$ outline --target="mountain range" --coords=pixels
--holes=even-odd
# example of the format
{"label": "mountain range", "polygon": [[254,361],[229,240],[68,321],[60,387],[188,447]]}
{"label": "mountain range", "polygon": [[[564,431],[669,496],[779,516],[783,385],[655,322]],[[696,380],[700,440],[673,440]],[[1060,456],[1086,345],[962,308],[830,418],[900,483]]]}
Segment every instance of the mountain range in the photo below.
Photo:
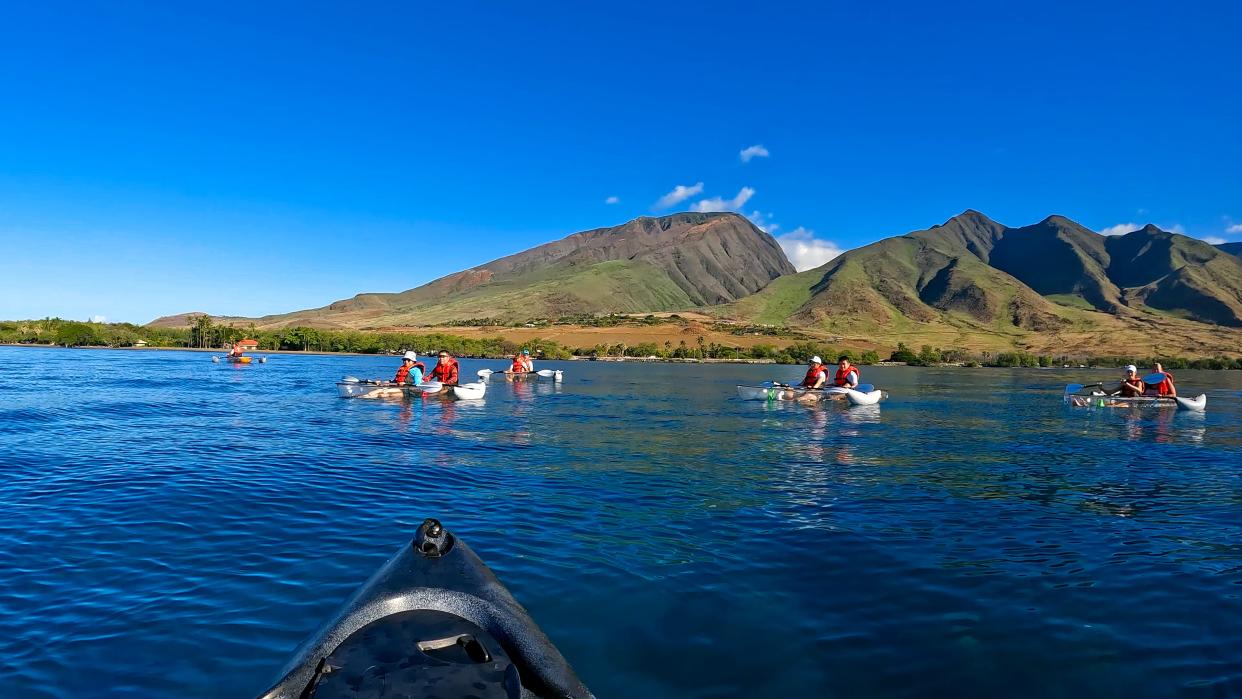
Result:
{"label": "mountain range", "polygon": [[1082,311],[1097,311],[1123,318],[1169,317],[1232,327],[1242,327],[1242,259],[1205,242],[1149,225],[1123,235],[1104,236],[1055,214],[1029,227],[1010,228],[970,209],[940,225],[880,241],[842,254],[819,268],[779,278],[763,290],[719,310],[721,315],[843,332],[855,332],[910,325],[958,321],[985,329],[1054,331],[1085,320]]}
{"label": "mountain range", "polygon": [[[320,308],[258,318],[216,317],[222,322],[254,323],[259,327],[383,328],[432,325],[478,319],[521,320],[604,313],[643,313],[696,310],[727,320],[794,327],[827,335],[881,338],[921,337],[931,333],[1042,336],[1147,327],[1154,332],[1173,332],[1181,337],[1210,336],[1210,328],[1242,328],[1242,244],[1215,245],[1149,225],[1123,235],[1104,236],[1058,215],[1014,229],[969,209],[937,226],[881,240],[842,254],[818,268],[796,273],[774,238],[740,215],[729,213],[688,213],[639,218],[619,226],[585,231],[396,293],[364,293]],[[184,325],[187,314],[153,320],[154,325]]]}

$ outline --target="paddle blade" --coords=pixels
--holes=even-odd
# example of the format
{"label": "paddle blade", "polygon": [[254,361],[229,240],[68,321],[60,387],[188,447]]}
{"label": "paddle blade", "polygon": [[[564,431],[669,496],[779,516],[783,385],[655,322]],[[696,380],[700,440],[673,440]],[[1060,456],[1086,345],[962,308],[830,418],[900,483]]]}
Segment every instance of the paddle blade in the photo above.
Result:
{"label": "paddle blade", "polygon": [[354,384],[362,382],[356,377],[351,376],[343,377],[341,381],[344,383],[352,383]]}
{"label": "paddle blade", "polygon": [[1165,380],[1166,376],[1161,373],[1153,373],[1143,377],[1142,381],[1147,384],[1159,384]]}
{"label": "paddle blade", "polygon": [[536,372],[540,377],[550,377],[554,376],[556,372],[552,370],[540,370]]}
{"label": "paddle blade", "polygon": [[1076,393],[1082,390],[1085,387],[1081,384],[1068,384],[1065,388],[1065,393],[1068,394]]}
{"label": "paddle blade", "polygon": [[476,375],[480,377],[487,377],[491,375],[495,371],[488,369],[481,369],[476,372]]}
{"label": "paddle blade", "polygon": [[869,393],[876,389],[873,384],[859,384],[855,390],[862,393]]}

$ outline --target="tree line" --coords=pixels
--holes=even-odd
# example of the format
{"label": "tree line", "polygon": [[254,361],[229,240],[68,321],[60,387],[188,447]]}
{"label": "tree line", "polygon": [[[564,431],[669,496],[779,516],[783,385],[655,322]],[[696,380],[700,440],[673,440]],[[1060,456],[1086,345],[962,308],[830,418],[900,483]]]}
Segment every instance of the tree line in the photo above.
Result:
{"label": "tree line", "polygon": [[140,326],[128,323],[99,323],[50,318],[22,321],[0,321],[0,343],[73,346],[130,347],[144,343],[154,347],[225,348],[241,338],[257,340],[260,350],[289,350],[375,354],[396,354],[410,349],[426,355],[442,349],[461,357],[497,358],[511,356],[524,348],[541,359],[608,357],[671,359],[758,359],[784,364],[804,364],[814,355],[834,364],[841,355],[858,364],[873,364],[884,360],[918,366],[948,365],[1008,367],[1046,367],[1083,364],[1095,367],[1118,367],[1132,363],[1146,368],[1156,359],[1168,369],[1242,369],[1242,358],[1215,357],[1211,358],[1108,356],[1087,359],[1068,356],[1039,355],[1026,352],[972,353],[959,349],[943,349],[924,344],[917,353],[903,343],[886,358],[874,350],[857,351],[819,342],[798,342],[782,348],[767,343],[744,347],[707,341],[702,335],[689,341],[600,344],[572,349],[556,341],[537,338],[519,342],[500,337],[470,338],[444,333],[423,334],[322,329],[302,327],[267,330],[216,323],[204,315],[190,317],[185,328]]}

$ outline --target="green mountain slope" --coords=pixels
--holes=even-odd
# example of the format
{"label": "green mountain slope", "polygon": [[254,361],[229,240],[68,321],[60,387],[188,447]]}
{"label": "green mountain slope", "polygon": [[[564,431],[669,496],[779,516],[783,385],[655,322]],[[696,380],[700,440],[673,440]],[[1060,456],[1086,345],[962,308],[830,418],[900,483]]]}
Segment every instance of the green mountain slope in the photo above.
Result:
{"label": "green mountain slope", "polygon": [[[586,313],[667,311],[731,302],[749,295],[794,270],[775,240],[743,217],[733,213],[683,213],[656,218],[643,217],[619,226],[586,231],[438,279],[422,286],[399,293],[366,293],[321,308],[254,319],[224,318],[224,322],[253,322],[260,327],[301,325],[350,328],[432,324],[470,319],[497,318],[508,321]],[[152,324],[173,322],[160,319]]]}
{"label": "green mountain slope", "polygon": [[915,332],[938,326],[978,332],[1019,333],[1026,331],[1050,332],[1100,321],[1098,311],[1122,317],[1157,315],[1229,326],[1242,326],[1242,261],[1198,240],[1148,227],[1122,236],[1103,237],[1062,216],[1051,216],[1037,224],[1011,229],[975,211],[967,211],[937,227],[887,239],[844,253],[822,267],[778,280],[757,294],[719,309],[719,314],[757,322],[808,327],[841,334]]}

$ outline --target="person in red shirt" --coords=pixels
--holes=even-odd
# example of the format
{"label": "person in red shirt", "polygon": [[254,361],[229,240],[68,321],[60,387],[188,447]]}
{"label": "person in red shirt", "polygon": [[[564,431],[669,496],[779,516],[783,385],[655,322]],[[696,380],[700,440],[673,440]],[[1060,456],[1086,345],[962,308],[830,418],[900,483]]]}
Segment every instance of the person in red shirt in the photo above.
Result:
{"label": "person in red shirt", "polygon": [[446,351],[441,350],[438,355],[438,360],[435,366],[427,376],[427,380],[434,380],[450,386],[458,384],[459,374],[458,362]]}

